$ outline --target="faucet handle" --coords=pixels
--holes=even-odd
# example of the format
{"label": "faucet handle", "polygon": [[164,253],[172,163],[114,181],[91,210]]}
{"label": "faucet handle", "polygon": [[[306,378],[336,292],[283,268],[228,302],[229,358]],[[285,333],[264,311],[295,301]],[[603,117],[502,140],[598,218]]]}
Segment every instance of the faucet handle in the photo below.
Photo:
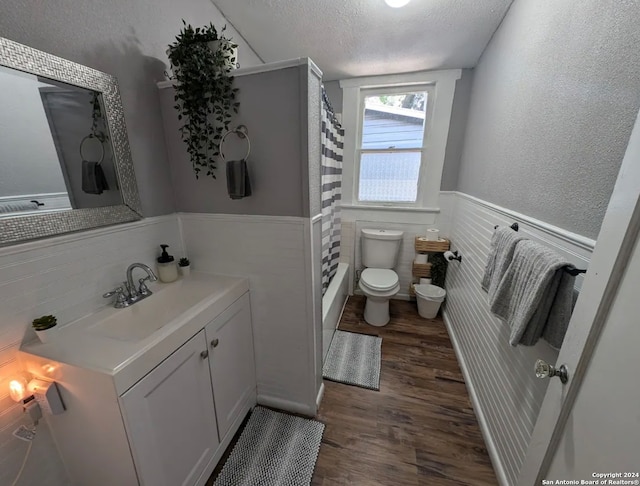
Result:
{"label": "faucet handle", "polygon": [[149,276],[142,278],[139,279],[139,286],[138,293],[143,296],[148,296],[152,294],[152,293],[149,289],[145,283],[147,280],[152,281],[158,280],[151,277],[153,276],[149,275]]}
{"label": "faucet handle", "polygon": [[127,299],[125,295],[124,288],[120,286],[104,294],[103,293],[103,298],[109,298],[113,296],[116,296],[114,307],[119,308],[126,307],[129,305]]}

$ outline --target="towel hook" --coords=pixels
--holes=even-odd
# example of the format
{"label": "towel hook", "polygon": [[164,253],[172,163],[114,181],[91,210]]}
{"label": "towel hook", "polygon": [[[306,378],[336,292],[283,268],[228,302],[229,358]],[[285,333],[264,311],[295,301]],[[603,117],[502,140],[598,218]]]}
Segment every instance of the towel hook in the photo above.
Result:
{"label": "towel hook", "polygon": [[248,134],[248,128],[244,125],[240,125],[234,129],[229,130],[223,135],[220,141],[219,148],[220,157],[223,162],[225,161],[225,156],[223,152],[223,145],[228,135],[234,133],[241,139],[245,139],[247,142],[247,152],[243,159],[243,160],[247,160],[250,154],[251,150],[251,143]]}

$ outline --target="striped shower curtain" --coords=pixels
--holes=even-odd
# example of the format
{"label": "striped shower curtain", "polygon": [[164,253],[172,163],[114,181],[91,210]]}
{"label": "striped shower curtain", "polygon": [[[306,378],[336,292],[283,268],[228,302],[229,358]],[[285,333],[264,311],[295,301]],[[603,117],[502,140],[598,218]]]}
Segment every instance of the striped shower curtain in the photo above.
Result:
{"label": "striped shower curtain", "polygon": [[323,87],[322,94],[323,101],[322,118],[322,158],[321,165],[322,203],[322,291],[323,295],[336,272],[340,255],[341,222],[340,209],[341,197],[343,146],[344,131],[336,118]]}

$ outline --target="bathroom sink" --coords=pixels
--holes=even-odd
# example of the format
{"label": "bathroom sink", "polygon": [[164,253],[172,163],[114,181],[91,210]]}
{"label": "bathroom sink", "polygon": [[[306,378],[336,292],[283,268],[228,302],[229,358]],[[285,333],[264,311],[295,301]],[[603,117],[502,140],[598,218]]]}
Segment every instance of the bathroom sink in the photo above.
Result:
{"label": "bathroom sink", "polygon": [[89,326],[88,332],[120,341],[133,342],[141,341],[151,336],[165,327],[175,323],[176,319],[191,309],[205,298],[212,291],[210,287],[194,285],[187,280],[182,280],[168,285],[159,286],[150,297],[127,308],[110,310],[110,315]]}

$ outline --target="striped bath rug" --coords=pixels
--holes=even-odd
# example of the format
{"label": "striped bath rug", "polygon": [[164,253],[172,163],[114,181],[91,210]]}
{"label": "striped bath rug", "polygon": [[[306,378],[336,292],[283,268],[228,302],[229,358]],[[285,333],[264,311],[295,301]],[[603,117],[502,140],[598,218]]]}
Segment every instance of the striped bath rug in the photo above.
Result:
{"label": "striped bath rug", "polygon": [[325,425],[317,421],[294,416],[257,406],[253,411],[242,433],[213,486],[310,486]]}
{"label": "striped bath rug", "polygon": [[379,390],[381,359],[381,349],[382,339],[378,337],[336,330],[323,367],[323,377],[329,380],[374,390]]}

